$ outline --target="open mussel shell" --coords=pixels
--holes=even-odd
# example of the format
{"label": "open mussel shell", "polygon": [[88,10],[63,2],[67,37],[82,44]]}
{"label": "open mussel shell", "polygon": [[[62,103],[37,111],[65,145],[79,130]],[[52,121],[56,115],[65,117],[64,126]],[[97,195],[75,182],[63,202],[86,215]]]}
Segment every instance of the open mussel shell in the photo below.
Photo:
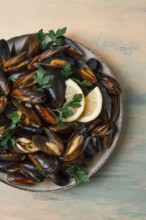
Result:
{"label": "open mussel shell", "polygon": [[12,97],[16,99],[22,101],[20,102],[36,103],[43,103],[45,100],[45,94],[35,91],[31,90],[33,89],[27,89],[29,88],[25,89],[26,88],[20,89],[21,88],[17,89],[19,88],[15,89],[12,92]]}
{"label": "open mussel shell", "polygon": [[10,59],[10,52],[9,47],[7,41],[6,42],[3,38],[1,41],[0,39],[0,57],[2,57],[6,60]]}
{"label": "open mussel shell", "polygon": [[104,74],[102,74],[102,77],[100,79],[100,83],[106,90],[108,92],[111,94],[118,95],[120,95],[122,91],[121,87],[115,78],[112,77]]}
{"label": "open mussel shell", "polygon": [[62,74],[58,74],[57,72],[53,72],[53,77],[54,77],[51,87],[47,89],[48,94],[49,94],[55,103],[56,107],[58,108],[62,107],[63,104],[65,100],[65,94],[66,86],[64,76],[63,78]]}
{"label": "open mussel shell", "polygon": [[32,143],[32,139],[31,138],[26,136],[25,138],[25,136],[23,137],[24,136],[16,138],[16,144],[15,148],[16,147],[22,152],[26,153],[30,153],[39,151],[39,148]]}
{"label": "open mussel shell", "polygon": [[34,76],[36,73],[36,71],[32,71],[32,72],[27,73],[19,77],[13,84],[13,88],[17,88],[18,87],[22,88],[23,87],[27,87],[25,86],[33,82],[34,82]]}
{"label": "open mussel shell", "polygon": [[83,80],[86,80],[91,83],[96,83],[97,81],[97,80],[95,75],[92,71],[88,66],[85,61],[78,59],[76,59],[76,63],[77,69],[79,74]]}
{"label": "open mussel shell", "polygon": [[16,161],[20,162],[24,160],[25,159],[25,155],[20,153],[12,152],[0,152],[0,160],[9,161],[14,161],[18,162]]}
{"label": "open mussel shell", "polygon": [[65,45],[69,45],[70,47],[66,52],[68,55],[74,58],[81,58],[83,56],[83,52],[82,51],[77,45],[74,41],[69,38],[65,37],[63,37],[64,43]]}
{"label": "open mussel shell", "polygon": [[8,102],[6,97],[4,96],[0,96],[0,117],[6,110],[7,104]]}
{"label": "open mussel shell", "polygon": [[53,173],[57,173],[60,168],[60,163],[58,159],[56,157],[47,155],[45,153],[41,152],[37,152],[32,154],[32,153],[28,155],[29,158],[40,171],[41,173],[41,170],[44,174],[48,175]]}
{"label": "open mussel shell", "polygon": [[52,110],[48,107],[45,107],[39,104],[36,104],[35,107],[36,112],[38,113],[40,117],[45,123],[50,124],[57,124],[57,121],[56,116]]}
{"label": "open mussel shell", "polygon": [[5,74],[1,68],[0,70],[0,89],[2,92],[3,93],[6,95],[8,95],[10,91],[10,86],[8,81],[5,75]]}
{"label": "open mussel shell", "polygon": [[5,72],[9,72],[10,73],[15,72],[24,67],[29,63],[30,59],[27,55],[26,52],[23,52],[11,58],[6,61],[5,62],[3,68]]}
{"label": "open mussel shell", "polygon": [[9,183],[17,185],[30,185],[30,186],[35,184],[35,181],[30,178],[26,177],[22,171],[20,170],[10,173],[7,174],[6,179]]}
{"label": "open mussel shell", "polygon": [[112,123],[106,123],[108,124],[104,123],[106,124],[99,124],[96,128],[92,130],[92,135],[95,136],[99,136],[100,137],[108,135],[114,132],[115,132],[116,128],[114,124]]}
{"label": "open mussel shell", "polygon": [[85,138],[84,134],[76,133],[78,134],[73,135],[68,144],[63,157],[63,160],[67,162],[71,162],[76,160],[82,153],[84,149],[84,142]]}
{"label": "open mussel shell", "polygon": [[[39,128],[42,124],[40,118],[38,116],[35,111],[31,108],[26,107],[25,105],[21,104],[18,109],[21,115],[22,114],[27,117],[28,117],[29,120],[35,122],[38,126]],[[29,126],[29,121],[28,124]]]}
{"label": "open mussel shell", "polygon": [[60,186],[64,186],[68,184],[70,180],[70,175],[63,169],[59,170],[57,173],[53,174],[53,173],[50,175],[48,175],[48,178],[57,185]]}
{"label": "open mussel shell", "polygon": [[110,147],[111,145],[113,140],[114,134],[115,133],[110,133],[112,134],[107,135],[102,138],[102,144],[105,149],[111,148]]}
{"label": "open mussel shell", "polygon": [[40,51],[40,43],[37,39],[35,34],[32,34],[28,35],[28,36],[25,42],[21,51],[22,52],[27,52],[31,58],[32,57],[33,57],[37,55]]}
{"label": "open mussel shell", "polygon": [[48,136],[49,137],[47,137],[40,135],[34,135],[32,138],[33,144],[38,147],[41,151],[43,151],[48,154],[51,155],[55,155],[59,156],[62,155],[64,148],[64,146],[62,140],[54,133],[48,130],[47,132]]}

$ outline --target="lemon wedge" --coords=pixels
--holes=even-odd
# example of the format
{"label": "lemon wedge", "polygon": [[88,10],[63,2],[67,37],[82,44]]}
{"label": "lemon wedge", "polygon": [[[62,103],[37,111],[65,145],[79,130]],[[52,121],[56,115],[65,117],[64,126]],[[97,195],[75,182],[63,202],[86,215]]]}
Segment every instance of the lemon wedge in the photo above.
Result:
{"label": "lemon wedge", "polygon": [[66,82],[66,90],[65,94],[66,102],[65,104],[71,100],[74,96],[76,94],[82,94],[82,99],[80,103],[79,103],[81,106],[79,108],[71,109],[73,112],[73,114],[69,117],[65,119],[62,120],[65,122],[71,122],[76,120],[80,117],[84,110],[85,104],[85,100],[84,95],[81,89],[73,80],[69,79]]}
{"label": "lemon wedge", "polygon": [[98,86],[96,86],[85,98],[85,106],[84,110],[82,114],[78,120],[80,122],[84,123],[89,122],[95,119],[100,113],[102,108],[103,100],[101,92]]}

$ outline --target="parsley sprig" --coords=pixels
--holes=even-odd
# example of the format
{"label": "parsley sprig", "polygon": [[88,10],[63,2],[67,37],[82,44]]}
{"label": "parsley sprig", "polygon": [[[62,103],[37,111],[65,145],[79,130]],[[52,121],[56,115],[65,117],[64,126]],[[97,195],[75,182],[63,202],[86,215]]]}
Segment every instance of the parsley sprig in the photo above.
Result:
{"label": "parsley sprig", "polygon": [[60,29],[59,28],[56,32],[53,30],[49,30],[47,34],[47,36],[50,38],[51,42],[50,40],[47,44],[46,42],[44,37],[45,37],[43,30],[44,29],[40,29],[37,33],[36,36],[39,41],[40,41],[42,48],[42,49],[46,49],[49,48],[54,45],[61,45],[63,44],[63,40],[62,36],[66,33],[67,28],[65,27]]}
{"label": "parsley sprig", "polygon": [[38,70],[37,69],[35,76],[34,74],[34,79],[35,79],[39,86],[40,87],[35,87],[34,90],[39,91],[44,91],[44,89],[49,88],[51,87],[53,79],[54,79],[54,76],[52,75],[46,75],[46,73],[45,69],[44,69],[41,67],[39,67]]}
{"label": "parsley sprig", "polygon": [[70,165],[66,167],[66,169],[70,174],[74,179],[75,177],[75,181],[80,184],[89,182],[89,178],[86,172],[82,170],[79,166],[71,165]]}
{"label": "parsley sprig", "polygon": [[80,103],[82,99],[82,94],[75,94],[71,100],[67,103],[66,104],[66,105],[61,108],[57,110],[53,110],[57,112],[58,112],[59,115],[57,117],[57,121],[59,126],[62,126],[63,124],[63,119],[64,119],[71,116],[73,113],[73,109],[78,108],[81,106]]}
{"label": "parsley sprig", "polygon": [[[14,133],[14,129],[15,129],[19,120],[19,116],[17,111],[14,111],[11,115],[10,117],[12,121],[11,125],[8,127],[7,131],[0,139],[0,145],[3,146],[7,145],[8,142],[11,138]],[[12,143],[14,142],[12,138]]]}

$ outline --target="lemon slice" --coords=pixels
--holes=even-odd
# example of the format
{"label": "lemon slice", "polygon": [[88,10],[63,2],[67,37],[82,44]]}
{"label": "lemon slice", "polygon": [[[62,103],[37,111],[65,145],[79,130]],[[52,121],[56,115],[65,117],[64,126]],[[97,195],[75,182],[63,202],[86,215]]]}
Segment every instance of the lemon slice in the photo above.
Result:
{"label": "lemon slice", "polygon": [[84,95],[81,89],[73,80],[69,79],[66,82],[66,90],[65,94],[66,102],[65,104],[71,100],[75,94],[82,94],[82,99],[80,103],[79,103],[81,106],[79,108],[71,109],[73,112],[73,114],[69,117],[65,119],[62,120],[65,122],[71,122],[77,120],[83,112],[84,110],[85,104],[85,100]]}
{"label": "lemon slice", "polygon": [[79,122],[83,122],[84,123],[89,122],[93,120],[100,114],[102,107],[102,105],[103,101],[101,92],[98,86],[96,86],[85,98],[85,106],[84,110],[82,114],[78,120]]}

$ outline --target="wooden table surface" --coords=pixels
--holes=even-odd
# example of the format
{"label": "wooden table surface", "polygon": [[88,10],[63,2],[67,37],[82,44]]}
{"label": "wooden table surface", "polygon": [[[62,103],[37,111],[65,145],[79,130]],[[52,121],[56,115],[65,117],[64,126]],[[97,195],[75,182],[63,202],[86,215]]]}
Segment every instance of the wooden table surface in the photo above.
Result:
{"label": "wooden table surface", "polygon": [[26,33],[35,32],[42,28],[46,31],[50,29],[55,29],[66,26],[68,29],[67,35],[78,41],[82,42],[100,55],[107,63],[121,84],[123,89],[124,115],[124,121],[121,136],[116,148],[112,156],[104,166],[91,180],[89,184],[79,186],[68,191],[56,193],[36,193],[21,191],[0,183],[0,219],[7,220],[37,220],[41,219],[58,220],[86,220],[90,219],[95,220],[125,220],[134,219],[139,220],[146,219],[146,0],[30,0],[0,0],[0,38],[8,38]]}

